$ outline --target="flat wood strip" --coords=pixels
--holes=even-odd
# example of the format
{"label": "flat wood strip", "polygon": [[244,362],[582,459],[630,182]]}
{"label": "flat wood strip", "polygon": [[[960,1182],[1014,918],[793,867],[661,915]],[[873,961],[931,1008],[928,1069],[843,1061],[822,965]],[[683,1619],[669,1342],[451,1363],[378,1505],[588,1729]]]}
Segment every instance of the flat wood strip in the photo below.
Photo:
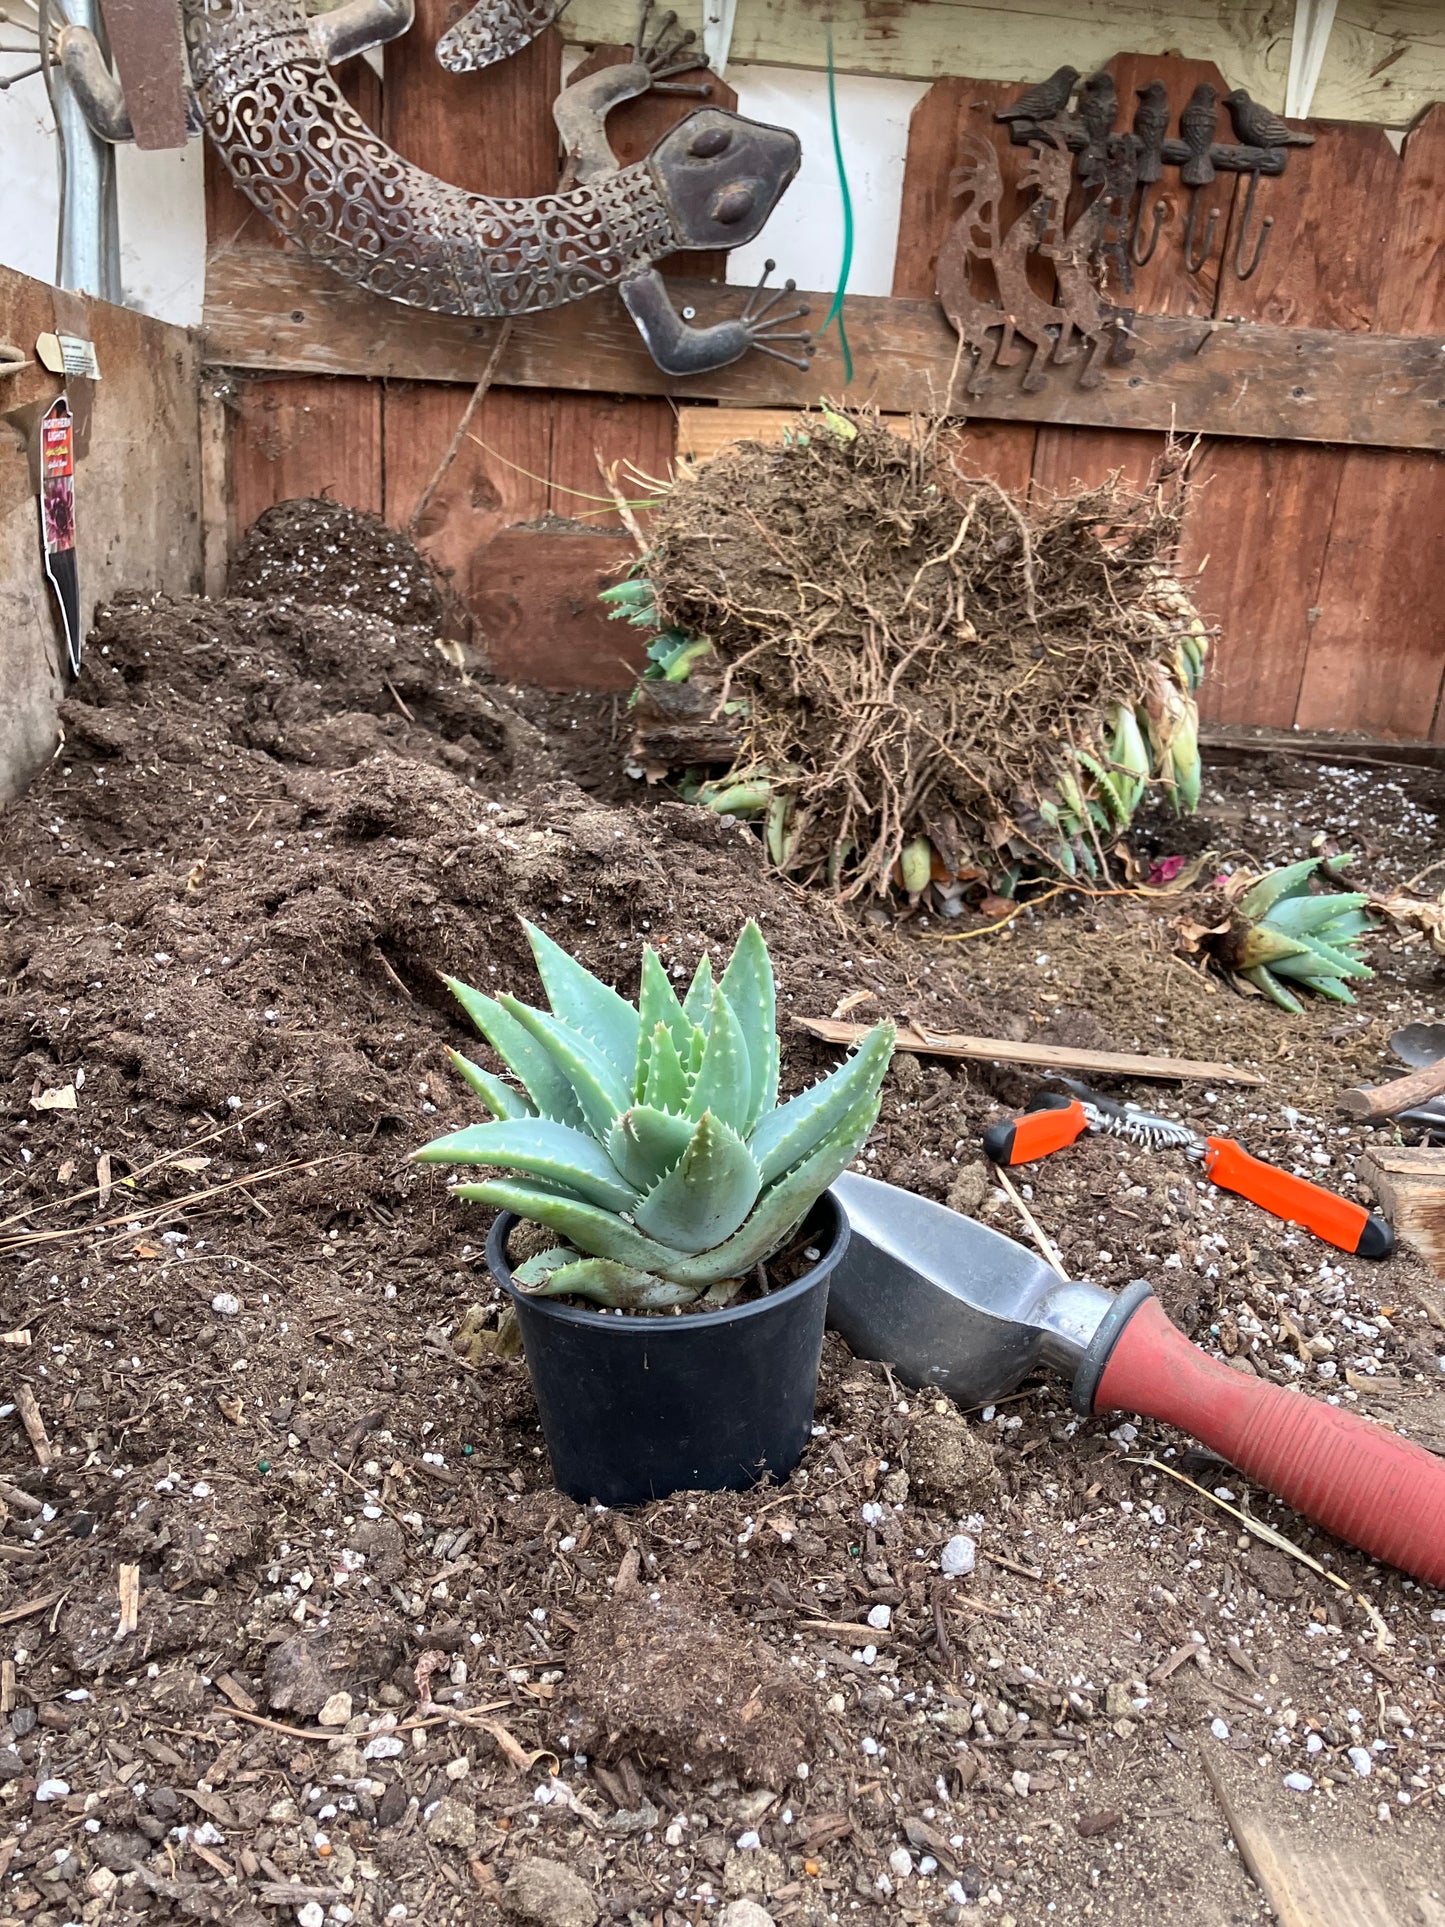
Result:
{"label": "flat wood strip", "polygon": [[[1188,432],[1445,450],[1445,357],[1432,337],[1345,335],[1327,330],[1271,328],[1184,318],[1139,317],[1136,361],[1091,392],[1060,384],[1035,395],[1000,385],[968,411],[988,418]],[[210,362],[239,368],[474,383],[486,364],[499,323],[426,313],[379,299],[292,255],[239,247],[211,257],[204,332]],[[619,303],[605,295],[546,313],[516,318],[497,384],[609,393],[654,394],[764,406],[809,405],[845,389],[836,344],[826,337],[808,372],[757,357],[685,380],[666,377],[653,363]],[[954,334],[934,302],[858,296],[847,303],[857,375],[848,395],[888,413],[935,410],[946,404],[956,363]],[[737,314],[746,297],[745,290],[677,282],[674,295],[695,307],[703,323]]]}
{"label": "flat wood strip", "polygon": [[1438,1277],[1445,1277],[1445,1149],[1425,1147],[1373,1148],[1358,1160],[1357,1173],[1374,1191],[1382,1211],[1400,1238],[1414,1246]]}
{"label": "flat wood strip", "polygon": [[[1038,1068],[1082,1070],[1099,1074],[1166,1081],[1215,1082],[1254,1086],[1266,1082],[1261,1075],[1222,1063],[1032,1043],[954,1033],[927,1033],[904,1023],[898,1028],[897,1047],[908,1051],[969,1061],[1023,1064]],[[849,1044],[859,1041],[872,1026],[831,1019],[794,1016],[792,1021],[807,1032],[831,1043]]]}
{"label": "flat wood strip", "polygon": [[1297,1846],[1275,1826],[1243,1811],[1227,1791],[1219,1769],[1206,1753],[1202,1762],[1245,1866],[1264,1895],[1282,1927],[1404,1927],[1403,1919],[1382,1889],[1378,1870],[1355,1853],[1348,1860],[1312,1839]]}

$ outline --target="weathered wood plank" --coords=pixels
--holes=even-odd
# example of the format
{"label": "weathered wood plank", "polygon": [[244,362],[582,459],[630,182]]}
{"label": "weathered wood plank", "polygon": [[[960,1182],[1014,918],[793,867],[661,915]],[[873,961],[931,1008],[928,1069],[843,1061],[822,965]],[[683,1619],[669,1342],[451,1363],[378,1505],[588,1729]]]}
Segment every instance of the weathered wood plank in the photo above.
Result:
{"label": "weathered wood plank", "polygon": [[353,507],[379,512],[382,508],[381,427],[381,387],[372,381],[293,376],[284,380],[239,383],[232,432],[232,540],[238,539],[265,508],[294,497],[325,496]]}
{"label": "weathered wood plank", "polygon": [[[1282,112],[1289,55],[1289,27],[1264,31],[1258,13],[1244,7],[1222,7],[1209,0],[1089,0],[1036,0],[1025,10],[1007,0],[878,0],[830,9],[837,69],[927,81],[967,71],[990,79],[1037,81],[1065,61],[1086,73],[1103,65],[1122,43],[1153,54],[1179,50],[1189,57],[1216,60],[1233,86],[1245,86],[1256,99]],[[1313,111],[1320,116],[1401,125],[1445,91],[1445,34],[1433,0],[1342,0],[1316,92]],[[823,11],[784,0],[739,0],[731,48],[731,60],[821,69],[827,61]],[[626,39],[636,19],[633,0],[575,0],[561,22],[566,39],[581,46]]]}
{"label": "weathered wood plank", "polygon": [[504,530],[475,556],[473,578],[464,586],[481,642],[496,675],[508,681],[537,683],[552,689],[630,690],[645,661],[645,640],[627,625],[610,623],[597,596],[636,550],[629,538],[590,532],[525,530]]}
{"label": "weathered wood plank", "polygon": [[[1205,433],[1445,450],[1445,357],[1432,337],[1386,337],[1226,323],[1167,317],[1139,317],[1136,361],[1091,391],[1060,383],[1032,396],[1001,384],[968,412],[1001,419]],[[235,248],[212,257],[205,321],[208,359],[216,364],[266,371],[369,375],[397,379],[475,382],[487,362],[499,323],[425,313],[379,299],[292,255]],[[498,369],[497,384],[721,400],[742,405],[807,405],[844,389],[836,344],[826,338],[807,373],[758,357],[682,381],[658,371],[618,302],[604,295],[549,313],[518,318]],[[956,360],[954,334],[934,301],[857,296],[847,304],[857,375],[848,395],[895,414],[945,405]],[[677,282],[678,297],[695,306],[703,322],[739,312],[745,290]]]}
{"label": "weathered wood plank", "polygon": [[1372,1187],[1381,1209],[1401,1239],[1416,1247],[1438,1277],[1445,1277],[1445,1148],[1382,1147],[1369,1149],[1357,1162],[1358,1176]]}
{"label": "weathered wood plank", "polygon": [[[1201,486],[1188,510],[1183,547],[1186,564],[1204,567],[1199,600],[1222,631],[1202,694],[1203,713],[1211,720],[1286,725],[1294,722],[1321,594],[1345,455],[1340,447],[1253,447],[1222,440],[1206,450],[1196,472]],[[1241,192],[1221,245],[1225,269],[1219,296],[1220,309],[1261,323],[1334,328],[1357,335],[1374,327],[1387,211],[1400,174],[1396,155],[1379,128],[1315,123],[1315,147],[1293,155],[1285,176],[1260,183],[1255,209],[1254,232],[1267,214],[1275,220],[1256,274],[1241,283],[1232,269],[1245,196]],[[1364,724],[1341,712],[1331,726],[1356,729]],[[1255,236],[1243,236],[1246,265]]]}
{"label": "weathered wood plank", "polygon": [[[1355,448],[1343,456],[1325,567],[1314,602],[1320,613],[1310,635],[1294,722],[1305,728],[1346,728],[1405,736],[1424,734],[1439,715],[1445,655],[1441,645],[1440,585],[1445,576],[1445,465],[1415,456]],[[1375,326],[1398,337],[1445,326],[1445,110],[1437,106],[1412,130],[1405,144],[1387,206],[1389,228],[1380,248],[1381,268]]]}
{"label": "weathered wood plank", "polygon": [[[916,105],[910,119],[892,289],[893,296],[929,301],[935,297],[939,251],[956,213],[950,182],[964,135],[981,135],[994,145],[1006,189],[998,217],[1005,228],[1022,211],[1026,200],[1015,185],[1024,150],[1012,148],[1006,128],[994,120],[994,112],[1020,92],[1014,83],[962,78],[936,82]],[[955,459],[965,473],[987,477],[1020,496],[1029,489],[1037,431],[1031,423],[971,422],[961,435]],[[995,293],[986,276],[977,291],[991,299]]]}

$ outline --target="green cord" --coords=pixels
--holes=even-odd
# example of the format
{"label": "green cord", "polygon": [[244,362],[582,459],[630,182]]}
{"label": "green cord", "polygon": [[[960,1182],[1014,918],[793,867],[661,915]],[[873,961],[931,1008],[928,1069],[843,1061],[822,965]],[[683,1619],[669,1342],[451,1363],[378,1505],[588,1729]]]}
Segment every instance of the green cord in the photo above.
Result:
{"label": "green cord", "polygon": [[821,337],[836,318],[845,374],[845,386],[853,381],[854,366],[843,317],[843,302],[850,274],[854,245],[854,220],[851,196],[843,154],[836,93],[836,77],[831,27],[827,36],[827,68],[829,108],[834,158],[843,215],[843,246],[836,290],[831,308],[818,332]]}

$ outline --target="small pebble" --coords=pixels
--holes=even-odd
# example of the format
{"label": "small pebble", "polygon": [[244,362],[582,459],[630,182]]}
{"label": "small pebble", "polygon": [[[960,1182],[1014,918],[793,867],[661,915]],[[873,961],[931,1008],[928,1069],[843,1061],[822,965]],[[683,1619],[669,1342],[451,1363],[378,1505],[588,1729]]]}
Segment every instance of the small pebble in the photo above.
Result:
{"label": "small pebble", "polygon": [[362,1753],[365,1760],[378,1760],[398,1757],[404,1750],[404,1742],[393,1735],[383,1733],[370,1740]]}
{"label": "small pebble", "polygon": [[328,1727],[344,1727],[352,1716],[352,1698],[348,1692],[338,1691],[330,1696],[321,1707],[317,1715],[318,1724]]}
{"label": "small pebble", "polygon": [[241,1302],[236,1295],[226,1292],[219,1292],[211,1300],[211,1310],[222,1317],[235,1317],[241,1311]]}
{"label": "small pebble", "polygon": [[1215,1739],[1222,1741],[1228,1740],[1230,1736],[1230,1730],[1228,1725],[1222,1718],[1212,1719],[1210,1731]]}
{"label": "small pebble", "polygon": [[891,1625],[891,1608],[885,1604],[879,1604],[871,1608],[867,1616],[867,1625],[874,1630],[888,1630]]}
{"label": "small pebble", "polygon": [[1373,1761],[1370,1752],[1362,1746],[1353,1746],[1348,1749],[1347,1756],[1356,1774],[1362,1778],[1369,1778],[1373,1770]]}
{"label": "small pebble", "polygon": [[323,1907],[315,1899],[305,1903],[297,1909],[297,1920],[300,1927],[323,1927],[325,1916]]}
{"label": "small pebble", "polygon": [[71,1791],[70,1785],[62,1779],[53,1778],[41,1781],[36,1788],[34,1798],[38,1803],[47,1803],[68,1797]]}
{"label": "small pebble", "polygon": [[758,1832],[751,1829],[739,1834],[736,1845],[739,1851],[751,1851],[761,1849],[761,1839]]}
{"label": "small pebble", "polygon": [[1314,1783],[1309,1775],[1296,1771],[1284,1776],[1284,1785],[1291,1790],[1304,1793],[1312,1790]]}
{"label": "small pebble", "polygon": [[890,1853],[888,1862],[889,1868],[894,1877],[901,1880],[910,1877],[914,1871],[912,1857],[907,1848],[899,1846]]}

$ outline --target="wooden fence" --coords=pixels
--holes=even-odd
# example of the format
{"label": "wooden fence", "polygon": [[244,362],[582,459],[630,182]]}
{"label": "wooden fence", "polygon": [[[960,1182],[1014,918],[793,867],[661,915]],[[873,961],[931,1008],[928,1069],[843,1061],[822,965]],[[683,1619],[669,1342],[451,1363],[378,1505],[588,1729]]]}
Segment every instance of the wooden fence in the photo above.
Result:
{"label": "wooden fence", "polygon": [[[1219,208],[1217,244],[1200,274],[1187,271],[1181,245],[1187,190],[1159,183],[1171,212],[1136,290],[1154,381],[1107,379],[1090,397],[987,397],[964,438],[972,462],[1013,489],[1043,491],[1096,481],[1116,469],[1141,480],[1161,447],[1160,423],[1206,431],[1183,547],[1221,638],[1205,692],[1207,720],[1445,741],[1445,628],[1438,613],[1445,557],[1445,340],[1445,246],[1445,105],[1422,116],[1399,153],[1378,126],[1313,122],[1316,144],[1259,187],[1257,212],[1274,223],[1258,274],[1241,282],[1229,268],[1245,190],[1239,176],[1220,177],[1205,204]],[[229,442],[231,532],[287,495],[325,492],[407,525],[451,442],[495,336],[487,328],[381,303],[284,252],[208,155],[210,358],[236,371]],[[415,532],[475,606],[486,602],[489,545],[504,527],[554,514],[615,528],[598,459],[664,475],[677,452],[677,400],[774,404],[845,392],[835,352],[826,347],[807,378],[755,357],[702,383],[667,383],[645,359],[612,295],[520,330]],[[560,83],[561,42],[553,31],[501,67],[467,77],[444,74],[432,53],[456,0],[419,0],[416,27],[388,52],[384,87],[362,61],[351,63],[351,97],[382,134],[416,163],[473,191],[535,195],[555,187],[558,161],[549,107]],[[1017,87],[953,78],[935,83],[912,116],[892,300],[849,301],[858,367],[852,394],[907,408],[927,396],[952,344],[932,297],[937,251],[950,223],[949,180],[965,128],[990,135],[1012,180],[1022,160],[991,116]],[[1176,110],[1199,80],[1230,86],[1213,65],[1169,56],[1120,56],[1111,63],[1121,102],[1152,78],[1164,81]],[[650,100],[631,104],[609,126],[627,159],[644,150],[690,103]],[[1250,355],[1301,373],[1262,402]],[[546,640],[539,630],[538,677],[547,679]],[[700,305],[732,299],[704,288]],[[697,275],[698,256],[674,264]]]}

